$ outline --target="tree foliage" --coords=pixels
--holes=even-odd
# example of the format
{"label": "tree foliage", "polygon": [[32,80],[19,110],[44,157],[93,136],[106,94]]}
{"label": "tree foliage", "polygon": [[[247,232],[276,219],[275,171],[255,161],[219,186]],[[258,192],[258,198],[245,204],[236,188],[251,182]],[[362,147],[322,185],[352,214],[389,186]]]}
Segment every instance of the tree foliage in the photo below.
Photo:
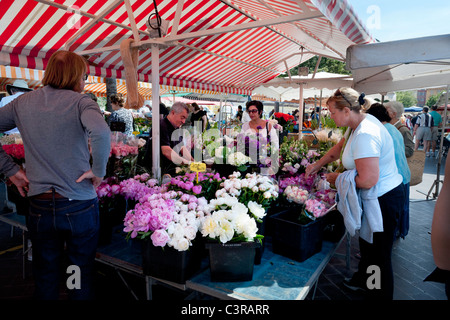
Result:
{"label": "tree foliage", "polygon": [[[342,74],[348,75],[352,73],[346,69],[345,62],[340,61],[336,60],[330,58],[322,57],[317,72],[325,72]],[[313,73],[315,69],[318,60],[318,56],[314,56],[314,57],[306,61],[295,67],[290,70],[291,75],[298,75],[298,67],[309,67],[309,73]],[[286,77],[287,73],[279,75],[281,77]]]}
{"label": "tree foliage", "polygon": [[407,108],[413,106],[417,104],[417,99],[411,91],[404,91],[400,92],[396,92],[396,100],[402,103],[406,109]]}
{"label": "tree foliage", "polygon": [[430,106],[436,105],[437,105],[437,104],[442,93],[443,92],[438,92],[440,93],[436,93],[436,94],[429,97],[426,103],[426,105],[432,107]]}

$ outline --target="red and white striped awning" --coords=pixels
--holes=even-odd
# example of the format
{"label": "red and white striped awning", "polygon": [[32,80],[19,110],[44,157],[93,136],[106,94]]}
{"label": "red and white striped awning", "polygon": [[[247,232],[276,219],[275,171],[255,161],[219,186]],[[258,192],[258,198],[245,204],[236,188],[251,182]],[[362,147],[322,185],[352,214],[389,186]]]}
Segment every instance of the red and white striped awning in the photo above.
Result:
{"label": "red and white striped awning", "polygon": [[[41,87],[42,85],[41,81],[44,75],[45,71],[25,68],[6,66],[0,65],[0,92],[6,91],[6,84],[12,84],[17,79],[21,79],[26,81],[29,88],[35,89]],[[86,82],[84,89],[84,93],[92,93],[99,97],[106,97],[106,83],[104,78],[95,76],[89,76]],[[211,94],[216,93],[212,91],[185,88],[161,85],[159,91],[160,95],[175,93],[188,93]],[[150,83],[138,82],[138,92],[147,100],[151,100],[152,94],[152,87]],[[127,96],[126,82],[120,79],[116,79],[116,85],[117,93]]]}
{"label": "red and white striped awning", "polygon": [[[156,44],[160,47],[159,62],[159,84],[193,89],[204,91],[243,94],[251,94],[252,89],[316,55],[344,60],[347,48],[353,44],[363,44],[374,42],[345,0],[123,0],[19,0],[1,0],[0,23],[0,65],[40,70],[44,70],[51,54],[60,49],[72,50],[86,57],[90,64],[90,74],[94,76],[126,79],[119,48],[121,41],[131,38],[135,40],[133,45],[139,47],[138,79],[142,82],[152,82],[152,63],[151,46]],[[153,39],[145,24],[155,10],[154,2],[161,18],[168,22],[167,34]]]}

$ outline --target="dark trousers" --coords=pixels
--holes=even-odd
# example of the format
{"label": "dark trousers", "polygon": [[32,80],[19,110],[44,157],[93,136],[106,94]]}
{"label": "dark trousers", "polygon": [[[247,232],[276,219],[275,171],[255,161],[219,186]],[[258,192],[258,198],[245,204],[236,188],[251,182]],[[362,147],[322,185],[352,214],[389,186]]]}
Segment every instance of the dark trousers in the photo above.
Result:
{"label": "dark trousers", "polygon": [[[60,290],[60,274],[64,273],[66,277],[73,277],[71,281],[67,280],[66,285],[69,290],[69,299],[78,300],[93,299],[92,276],[98,240],[99,226],[99,215],[98,198],[89,200],[72,200],[64,199],[44,200],[30,199],[30,214],[28,225],[33,251],[33,275],[35,282],[35,298],[41,300],[58,300]],[[63,259],[67,252],[68,265],[63,266]],[[75,266],[70,268],[67,266]]]}
{"label": "dark trousers", "polygon": [[380,269],[381,282],[380,290],[375,288],[368,290],[368,297],[376,299],[392,300],[393,296],[394,282],[392,264],[391,260],[392,248],[398,219],[401,215],[404,209],[404,186],[401,184],[382,196],[378,198],[383,220],[383,232],[374,233],[373,238],[373,243],[370,243],[360,238],[359,239],[360,252],[361,258],[358,267],[358,271],[354,275],[366,284],[368,278],[372,273],[368,272],[369,266],[376,266]]}

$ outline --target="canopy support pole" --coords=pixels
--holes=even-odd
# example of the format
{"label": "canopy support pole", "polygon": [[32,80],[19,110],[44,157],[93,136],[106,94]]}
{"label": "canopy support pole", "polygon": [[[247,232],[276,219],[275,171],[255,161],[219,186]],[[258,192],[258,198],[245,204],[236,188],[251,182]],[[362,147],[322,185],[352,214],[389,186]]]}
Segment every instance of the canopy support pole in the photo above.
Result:
{"label": "canopy support pole", "polygon": [[153,177],[159,181],[161,181],[160,153],[160,112],[159,103],[160,105],[159,96],[160,95],[159,88],[160,90],[159,81],[159,45],[155,44],[152,44],[151,48],[152,74],[151,72],[152,78],[152,138],[152,173]]}
{"label": "canopy support pole", "polygon": [[299,140],[303,139],[302,138],[303,120],[303,115],[304,111],[303,104],[304,106],[303,87],[303,83],[300,83],[299,86],[299,116],[298,120],[299,130]]}
{"label": "canopy support pole", "polygon": [[322,115],[322,103],[323,93],[323,89],[320,90],[319,108],[319,119],[318,123],[319,129],[322,129],[322,123],[321,125]]}
{"label": "canopy support pole", "polygon": [[446,128],[447,122],[448,98],[449,99],[448,93],[449,91],[450,85],[447,85],[445,102],[444,113],[444,118],[442,124],[441,133],[441,137],[439,149],[439,153],[437,167],[437,174],[436,178],[427,195],[427,201],[432,191],[433,187],[435,187],[435,191],[433,194],[433,199],[437,199],[437,198],[439,194],[439,184],[444,182],[440,178],[440,172],[441,164],[443,149],[443,143],[445,138],[444,136]]}

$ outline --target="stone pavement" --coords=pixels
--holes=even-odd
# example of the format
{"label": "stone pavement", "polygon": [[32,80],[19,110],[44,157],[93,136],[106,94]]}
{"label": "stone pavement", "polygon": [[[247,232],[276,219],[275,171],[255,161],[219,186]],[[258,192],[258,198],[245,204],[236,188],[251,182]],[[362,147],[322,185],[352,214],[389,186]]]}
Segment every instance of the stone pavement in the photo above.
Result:
{"label": "stone pavement", "polygon": [[[435,267],[433,260],[430,240],[431,234],[431,224],[435,201],[432,194],[427,201],[427,195],[437,176],[437,160],[433,158],[427,158],[422,183],[411,188],[410,221],[410,230],[405,239],[401,239],[395,243],[392,256],[394,273],[394,300],[447,300],[443,284],[423,281],[425,277],[433,271]],[[30,300],[33,292],[33,284],[31,274],[31,263],[26,261],[26,278],[22,279],[22,238],[20,230],[15,229],[11,238],[11,227],[0,221],[0,300]],[[343,286],[342,281],[356,270],[358,263],[356,255],[358,251],[358,244],[357,237],[352,237],[351,242],[351,253],[350,270],[347,270],[344,259],[336,257],[332,258],[319,279],[314,300],[344,300],[351,301],[364,299],[360,293],[352,292]],[[108,267],[98,265],[96,277],[98,300],[111,300],[132,301],[134,297],[115,271]],[[145,299],[145,288],[143,279],[131,275],[123,274],[128,284],[139,299]],[[181,299],[185,297],[186,293],[169,290],[163,287],[155,286],[153,296],[155,300],[176,299]],[[346,253],[344,241],[337,251],[342,254]],[[0,188],[0,207],[3,205],[3,184]],[[445,157],[442,161],[441,180],[443,180]],[[312,300],[314,293],[312,289],[307,299]]]}

